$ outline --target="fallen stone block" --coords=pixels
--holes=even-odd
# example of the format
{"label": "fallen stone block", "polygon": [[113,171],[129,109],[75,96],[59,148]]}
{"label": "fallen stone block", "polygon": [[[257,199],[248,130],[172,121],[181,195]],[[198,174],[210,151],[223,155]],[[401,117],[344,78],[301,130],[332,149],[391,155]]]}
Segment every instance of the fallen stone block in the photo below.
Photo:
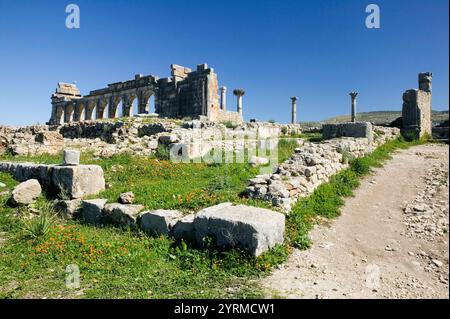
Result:
{"label": "fallen stone block", "polygon": [[178,220],[172,229],[172,233],[175,238],[179,240],[183,239],[184,240],[188,242],[194,242],[195,240],[195,233],[194,222],[195,216],[194,214],[190,214]]}
{"label": "fallen stone block", "polygon": [[163,135],[159,136],[159,142],[166,145],[178,142],[179,140],[177,136],[173,134],[169,134],[167,135]]}
{"label": "fallen stone block", "polygon": [[56,201],[55,205],[55,209],[59,212],[62,217],[66,219],[71,219],[75,217],[79,208],[81,207],[82,201],[81,199],[76,199],[72,200],[60,200]]}
{"label": "fallen stone block", "polygon": [[69,150],[65,149],[63,153],[63,165],[69,165],[67,166],[75,165],[75,166],[80,164],[80,151],[76,150]]}
{"label": "fallen stone block", "polygon": [[182,218],[182,213],[176,210],[156,210],[152,211],[148,211],[142,212],[139,216],[139,225],[143,231],[149,234],[156,235],[169,235],[173,227],[178,220]]}
{"label": "fallen stone block", "polygon": [[235,206],[230,203],[224,203],[204,209],[197,214],[194,220],[194,225],[197,243],[203,247],[205,237],[213,237],[219,247],[228,248],[242,248],[246,250],[253,256],[258,256],[278,244],[282,244],[284,240],[285,222],[285,217],[283,214],[266,209],[259,208],[242,205]]}
{"label": "fallen stone block", "polygon": [[262,165],[266,165],[270,162],[269,161],[267,158],[255,156],[252,156],[250,159],[249,164],[250,164],[254,167],[256,167]]}
{"label": "fallen stone block", "polygon": [[140,211],[144,209],[144,205],[128,205],[118,203],[106,204],[103,210],[105,221],[106,223],[110,223],[117,226],[123,227],[127,227],[136,228],[136,221]]}
{"label": "fallen stone block", "polygon": [[105,189],[105,182],[103,170],[100,166],[96,165],[63,166],[55,165],[50,165],[27,163],[22,163],[0,162],[0,171],[8,172],[12,174],[15,179],[19,181],[25,181],[31,179],[37,179],[49,194],[64,192],[72,199],[81,198],[87,195],[94,195]]}
{"label": "fallen stone block", "polygon": [[101,167],[97,165],[80,165],[76,166],[54,166],[52,170],[52,182],[58,189],[63,190],[73,199],[81,198],[87,195],[94,195],[105,189],[104,173]]}
{"label": "fallen stone block", "polygon": [[124,204],[132,204],[134,202],[135,198],[135,196],[133,192],[124,192],[126,193],[121,193],[119,196],[119,203]]}
{"label": "fallen stone block", "polygon": [[27,205],[33,203],[36,199],[41,194],[42,190],[40,183],[35,179],[30,179],[16,186],[12,192],[10,200],[11,204],[15,206],[23,205]]}
{"label": "fallen stone block", "polygon": [[107,201],[106,199],[94,199],[92,200],[83,200],[82,203],[79,216],[82,221],[88,223],[96,225],[104,223],[103,213],[103,209]]}

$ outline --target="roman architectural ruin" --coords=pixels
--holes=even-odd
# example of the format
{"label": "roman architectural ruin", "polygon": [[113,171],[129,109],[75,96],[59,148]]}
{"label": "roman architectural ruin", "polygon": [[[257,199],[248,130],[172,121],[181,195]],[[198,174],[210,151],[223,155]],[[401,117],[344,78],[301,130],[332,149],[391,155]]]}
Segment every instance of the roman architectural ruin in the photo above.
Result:
{"label": "roman architectural ruin", "polygon": [[351,122],[356,122],[356,98],[358,94],[358,92],[350,92],[349,94],[351,98]]}
{"label": "roman architectural ruin", "polygon": [[432,72],[426,72],[424,73],[420,73],[418,77],[419,83],[419,89],[412,89],[406,90],[403,94],[402,121],[402,131],[404,134],[408,132],[415,134],[420,137],[427,135],[431,136],[432,132],[431,116],[432,110],[432,92],[431,88],[432,80]]}
{"label": "roman architectural ruin", "polygon": [[[179,65],[171,64],[171,77],[160,79],[153,75],[144,76],[140,74],[136,75],[134,79],[110,84],[105,88],[92,91],[83,97],[75,84],[59,83],[55,93],[51,96],[52,106],[52,112],[49,124],[58,125],[68,122],[119,117],[119,108],[123,117],[131,117],[134,113],[143,114],[149,114],[149,100],[153,95],[155,107],[154,113],[163,118],[184,118],[203,119],[216,122],[229,121],[242,123],[242,101],[238,112],[232,112],[226,111],[225,99],[226,89],[221,90],[221,102],[219,106],[217,73],[206,64],[200,64],[195,71]],[[133,102],[137,100],[137,110],[133,110]]]}
{"label": "roman architectural ruin", "polygon": [[296,124],[297,122],[297,107],[296,100],[297,102],[297,97],[293,96],[292,98],[291,96],[291,124]]}

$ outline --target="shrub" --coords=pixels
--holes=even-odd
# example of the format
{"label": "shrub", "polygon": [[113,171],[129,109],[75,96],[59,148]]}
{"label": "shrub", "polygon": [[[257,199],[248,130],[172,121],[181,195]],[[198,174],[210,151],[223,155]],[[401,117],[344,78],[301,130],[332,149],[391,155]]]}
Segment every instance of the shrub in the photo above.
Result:
{"label": "shrub", "polygon": [[223,121],[224,126],[229,129],[235,129],[237,126],[237,124],[232,122],[233,121],[225,121],[224,123]]}
{"label": "shrub", "polygon": [[168,146],[160,143],[157,148],[155,153],[155,157],[161,160],[169,160],[170,158],[170,150]]}
{"label": "shrub", "polygon": [[24,222],[23,230],[26,232],[26,236],[34,239],[38,239],[46,235],[55,221],[56,217],[56,213],[52,204],[48,202],[45,202],[40,205],[39,212],[38,216],[28,221]]}

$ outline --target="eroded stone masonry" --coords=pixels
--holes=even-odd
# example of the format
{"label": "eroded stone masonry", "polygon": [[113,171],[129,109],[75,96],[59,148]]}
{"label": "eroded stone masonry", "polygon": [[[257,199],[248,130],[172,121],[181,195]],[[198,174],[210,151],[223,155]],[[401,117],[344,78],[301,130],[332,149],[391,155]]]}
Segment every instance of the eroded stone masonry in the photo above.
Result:
{"label": "eroded stone masonry", "polygon": [[432,73],[430,72],[419,73],[418,79],[419,81],[419,88],[406,90],[403,95],[402,118],[402,133],[410,132],[421,137],[425,135],[432,136],[432,125],[431,121],[432,107]]}
{"label": "eroded stone masonry", "polygon": [[[136,113],[141,114],[149,114],[149,98],[154,97],[155,108],[154,112],[161,118],[183,118],[202,119],[219,122],[223,121],[242,122],[242,95],[238,97],[238,109],[235,113],[226,110],[226,87],[221,88],[221,100],[219,104],[219,91],[217,74],[206,64],[200,64],[195,71],[179,65],[171,64],[171,77],[162,78],[152,75],[144,76],[138,73],[134,79],[110,84],[105,88],[90,91],[88,95],[82,96],[79,90],[75,84],[59,83],[55,93],[51,96],[52,106],[51,117],[48,124],[59,125],[63,123],[108,118],[129,117]],[[133,105],[137,100],[137,110],[133,110]]]}

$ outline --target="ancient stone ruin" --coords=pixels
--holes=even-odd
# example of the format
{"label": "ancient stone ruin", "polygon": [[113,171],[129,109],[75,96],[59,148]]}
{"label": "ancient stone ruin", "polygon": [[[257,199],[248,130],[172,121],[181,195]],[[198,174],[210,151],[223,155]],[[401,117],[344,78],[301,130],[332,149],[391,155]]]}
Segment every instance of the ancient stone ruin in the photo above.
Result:
{"label": "ancient stone ruin", "polygon": [[242,123],[242,95],[238,95],[238,108],[237,112],[226,111],[226,87],[221,90],[222,101],[219,103],[217,74],[206,64],[200,64],[195,71],[179,65],[171,64],[171,77],[160,79],[156,76],[152,75],[145,76],[138,74],[131,80],[109,84],[106,88],[91,91],[88,95],[82,96],[75,84],[59,83],[55,93],[51,95],[52,107],[52,113],[48,124],[59,125],[63,123],[106,118],[119,118],[119,105],[121,105],[121,117],[129,117],[133,115],[133,103],[137,99],[137,114],[149,114],[149,99],[154,96],[156,115],[162,118],[183,118],[202,119],[219,122],[229,121],[238,123]]}
{"label": "ancient stone ruin", "polygon": [[406,90],[403,94],[402,119],[402,134],[412,133],[420,137],[427,135],[431,136],[432,132],[432,124],[431,120],[432,106],[432,72],[426,72],[424,73],[419,73],[419,89],[412,89]]}

